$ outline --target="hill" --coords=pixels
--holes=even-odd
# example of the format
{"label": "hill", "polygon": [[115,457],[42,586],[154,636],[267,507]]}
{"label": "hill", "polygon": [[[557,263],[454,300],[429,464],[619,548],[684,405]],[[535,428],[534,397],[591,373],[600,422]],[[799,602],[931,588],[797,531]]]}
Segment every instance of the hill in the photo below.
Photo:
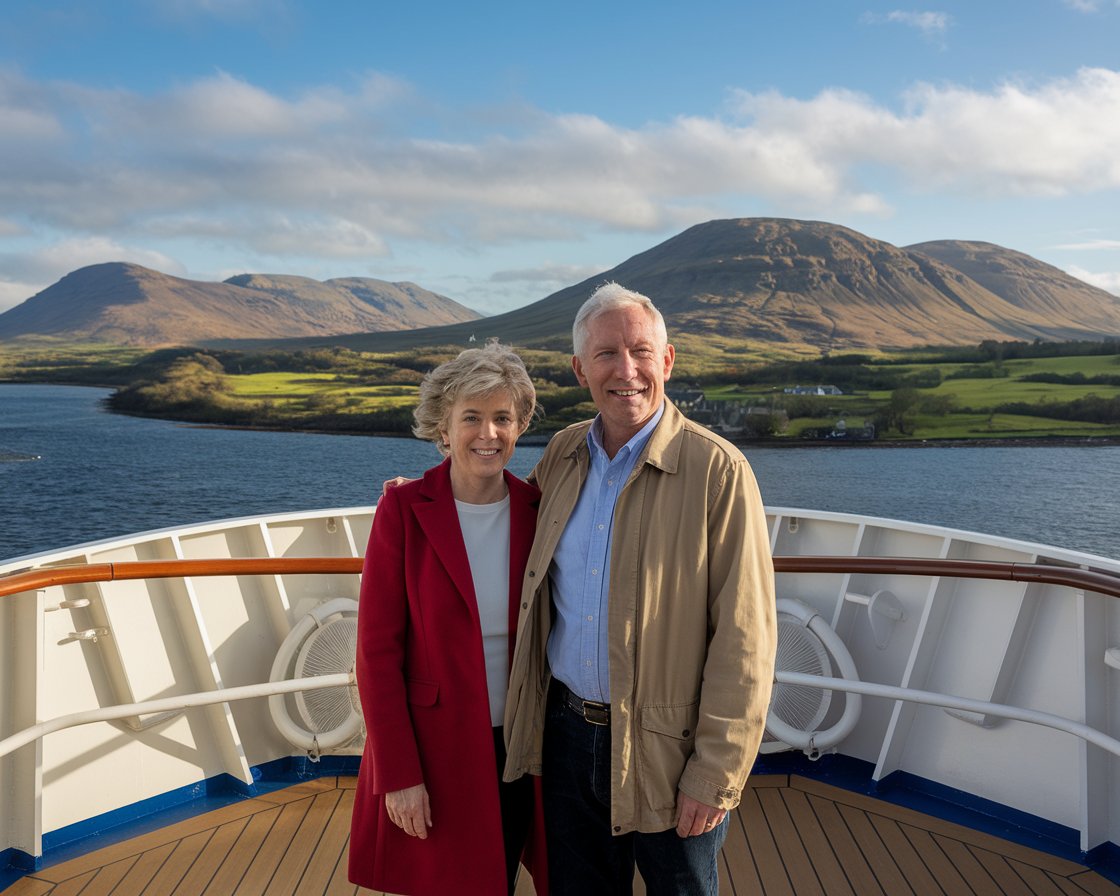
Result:
{"label": "hill", "polygon": [[984,341],[1096,339],[1120,335],[1120,299],[1025,254],[988,243],[944,240],[898,247],[835,224],[787,219],[750,218],[712,221],[695,226],[609,270],[514,311],[484,319],[459,304],[410,284],[364,279],[313,280],[289,276],[243,275],[218,284],[181,280],[133,265],[113,264],[80,269],[0,318],[0,338],[33,333],[132,345],[197,344],[235,348],[340,346],[358,350],[389,351],[497,337],[514,345],[569,351],[571,323],[578,308],[597,285],[612,279],[651,296],[665,315],[671,333],[826,351],[974,344]]}
{"label": "hill", "polygon": [[568,349],[573,315],[596,286],[611,279],[649,295],[664,313],[671,334],[682,333],[808,346],[828,350],[974,344],[987,340],[1048,340],[1091,339],[1120,334],[1120,299],[1022,253],[989,244],[944,241],[899,248],[838,225],[800,220],[751,218],[713,221],[697,225],[601,274],[517,310],[469,324],[387,335],[357,335],[331,340],[332,344],[379,351],[496,336],[513,344]]}
{"label": "hill", "polygon": [[1068,333],[1069,338],[1080,338],[1086,331],[1117,334],[1116,322],[1120,299],[1108,292],[1085,283],[1056,268],[1026,254],[985,242],[943,240],[910,245],[907,250],[932,257],[954,268],[985,288],[1013,304],[1042,314],[1052,321],[1077,321],[1078,327]]}
{"label": "hill", "polygon": [[82,268],[0,316],[0,339],[34,335],[71,340],[143,346],[196,344],[208,340],[230,338],[282,338],[421,328],[477,319],[480,315],[445,297],[408,283],[391,283],[365,277],[321,282],[301,277],[246,274],[221,282],[194,281],[166,275],[134,264],[108,263]]}

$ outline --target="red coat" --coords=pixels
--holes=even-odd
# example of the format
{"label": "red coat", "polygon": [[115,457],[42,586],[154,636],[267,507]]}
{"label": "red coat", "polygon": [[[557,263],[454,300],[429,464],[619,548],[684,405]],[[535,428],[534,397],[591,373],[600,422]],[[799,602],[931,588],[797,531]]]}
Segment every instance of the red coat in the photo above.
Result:
{"label": "red coat", "polygon": [[[496,766],[480,622],[469,563],[450,484],[450,460],[416,480],[388,491],[378,505],[365,558],[359,605],[356,672],[367,732],[353,812],[349,859],[349,879],[365,888],[412,896],[453,893],[497,896],[506,892],[505,873]],[[506,471],[510,502],[510,634],[516,633],[519,593],[535,528],[539,491]],[[424,782],[428,791],[433,822],[425,841],[407,835],[387,818],[383,794]],[[544,881],[535,858],[532,863],[538,894],[543,892]],[[542,833],[531,840],[542,845]]]}

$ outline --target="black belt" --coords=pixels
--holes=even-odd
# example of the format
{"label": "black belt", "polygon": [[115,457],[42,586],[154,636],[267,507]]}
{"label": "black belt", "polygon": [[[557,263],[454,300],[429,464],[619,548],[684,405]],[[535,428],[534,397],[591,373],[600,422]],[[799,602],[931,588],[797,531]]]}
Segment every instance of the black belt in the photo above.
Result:
{"label": "black belt", "polygon": [[610,722],[610,704],[601,702],[585,700],[574,693],[565,685],[557,679],[553,679],[553,687],[556,691],[557,697],[565,706],[591,724],[602,726],[607,726]]}

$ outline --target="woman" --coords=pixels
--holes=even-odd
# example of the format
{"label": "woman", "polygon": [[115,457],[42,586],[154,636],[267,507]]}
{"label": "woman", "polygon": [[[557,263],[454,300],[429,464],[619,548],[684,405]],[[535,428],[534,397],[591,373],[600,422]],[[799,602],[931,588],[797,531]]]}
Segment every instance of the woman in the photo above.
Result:
{"label": "woman", "polygon": [[[499,783],[505,756],[501,727],[521,582],[534,533],[539,492],[504,469],[536,410],[535,390],[520,358],[509,349],[494,343],[468,350],[428,374],[421,385],[414,434],[433,441],[446,459],[418,479],[390,490],[378,504],[365,558],[359,606],[356,671],[367,735],[354,806],[349,861],[349,880],[367,888],[398,894],[512,893],[518,864],[534,812],[533,785],[526,776],[511,784]],[[544,877],[535,858],[529,861],[542,894]]]}

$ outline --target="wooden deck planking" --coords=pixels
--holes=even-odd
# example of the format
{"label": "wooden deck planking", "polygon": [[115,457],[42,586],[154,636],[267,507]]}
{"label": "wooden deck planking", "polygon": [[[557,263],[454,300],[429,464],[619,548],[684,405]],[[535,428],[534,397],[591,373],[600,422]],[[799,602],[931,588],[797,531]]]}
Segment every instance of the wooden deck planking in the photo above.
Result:
{"label": "wooden deck planking", "polygon": [[851,829],[842,816],[837,803],[818,795],[806,793],[806,797],[821,828],[821,834],[828,842],[843,873],[844,881],[825,879],[828,893],[848,893],[847,886],[858,896],[885,896],[883,888]]}
{"label": "wooden deck planking", "polygon": [[882,816],[868,815],[871,822],[885,849],[898,869],[900,875],[915,893],[940,893],[944,892],[921,855],[915,848],[897,821]]}
{"label": "wooden deck planking", "polygon": [[999,896],[1002,892],[980,862],[964,842],[934,834],[935,842],[972,888],[973,892],[987,896]]}
{"label": "wooden deck planking", "polygon": [[1067,879],[1077,884],[1081,888],[1076,892],[1082,892],[1098,896],[1116,896],[1120,892],[1120,888],[1101,876],[1089,870],[1073,875]]}
{"label": "wooden deck planking", "polygon": [[857,896],[837,858],[829,835],[805,793],[787,787],[782,792],[799,835],[805,847],[822,890],[827,883],[827,892],[836,896]]}
{"label": "wooden deck planking", "polygon": [[732,829],[722,852],[727,860],[732,892],[739,893],[767,892],[779,896],[790,891],[784,868],[778,858],[777,845],[774,841],[770,829],[763,816],[759,798],[760,789],[750,788],[744,795],[740,808],[731,821]]}
{"label": "wooden deck planking", "polygon": [[929,832],[916,827],[908,823],[902,823],[900,828],[926,864],[930,873],[942,891],[947,894],[965,893],[969,892],[969,886],[961,872],[940,847]]}
{"label": "wooden deck planking", "polygon": [[[1080,865],[910,810],[802,778],[777,775],[756,778],[731,820],[720,864],[721,891],[732,896],[864,896],[868,894],[981,894],[1044,896],[1118,896],[1120,888]],[[346,879],[350,814],[354,797],[352,777],[319,779],[240,802],[36,872],[9,886],[3,896],[279,896],[387,896],[355,887]],[[523,873],[516,896],[534,896],[530,879]],[[645,893],[638,879],[635,894]]]}
{"label": "wooden deck planking", "polygon": [[[784,791],[774,788],[766,788],[758,790],[761,819],[751,819],[755,825],[762,823],[768,824],[781,861],[775,864],[780,865],[794,893],[798,896],[823,896],[823,890],[813,867],[813,862],[784,798]],[[748,839],[753,831],[747,828],[746,833]]]}
{"label": "wooden deck planking", "polygon": [[262,810],[251,818],[241,831],[228,856],[212,877],[203,896],[226,896],[234,892],[247,870],[252,859],[260,849],[280,814],[281,807],[274,806]]}
{"label": "wooden deck planking", "polygon": [[237,892],[250,896],[262,896],[267,892],[275,873],[308,809],[313,796],[297,802],[290,802],[283,806],[268,835],[257,852],[238,885]]}

